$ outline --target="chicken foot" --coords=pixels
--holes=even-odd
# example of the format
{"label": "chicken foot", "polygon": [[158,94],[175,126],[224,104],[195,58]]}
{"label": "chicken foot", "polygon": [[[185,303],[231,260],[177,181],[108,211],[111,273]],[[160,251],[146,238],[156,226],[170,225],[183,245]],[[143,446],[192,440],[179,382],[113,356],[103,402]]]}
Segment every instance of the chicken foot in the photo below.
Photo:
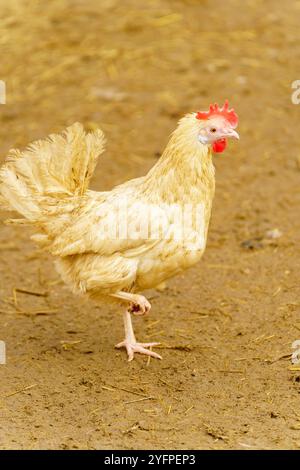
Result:
{"label": "chicken foot", "polygon": [[111,296],[130,302],[130,306],[128,310],[129,312],[134,314],[137,315],[143,315],[149,313],[151,306],[150,302],[143,296],[142,295],[129,293],[127,292],[120,291],[114,294],[111,294]]}
{"label": "chicken foot", "polygon": [[156,342],[148,343],[141,343],[137,342],[134,333],[132,322],[131,313],[138,315],[142,315],[147,313],[150,311],[151,305],[145,297],[141,295],[128,293],[121,291],[111,295],[113,296],[130,302],[130,307],[124,312],[123,317],[125,333],[125,340],[119,343],[114,347],[119,348],[125,347],[128,355],[128,361],[132,361],[134,357],[134,353],[138,353],[147,355],[159,359],[163,359],[160,355],[148,349],[146,349],[160,344]]}
{"label": "chicken foot", "polygon": [[160,345],[156,342],[148,343],[141,343],[137,342],[134,333],[132,323],[131,314],[127,309],[123,315],[125,334],[125,340],[117,344],[115,347],[119,349],[120,348],[125,347],[128,355],[128,362],[132,361],[134,358],[134,353],[138,353],[147,355],[159,359],[163,359],[160,355],[146,348],[152,348],[150,347]]}

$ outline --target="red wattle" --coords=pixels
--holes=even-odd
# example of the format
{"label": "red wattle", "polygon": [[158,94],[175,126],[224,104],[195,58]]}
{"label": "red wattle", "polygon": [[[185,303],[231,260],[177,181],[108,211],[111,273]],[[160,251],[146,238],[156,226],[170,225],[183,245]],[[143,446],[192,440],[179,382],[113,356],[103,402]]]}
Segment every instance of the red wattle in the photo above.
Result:
{"label": "red wattle", "polygon": [[225,138],[215,141],[214,144],[213,143],[212,148],[213,152],[218,153],[220,153],[224,151],[227,145],[227,142]]}

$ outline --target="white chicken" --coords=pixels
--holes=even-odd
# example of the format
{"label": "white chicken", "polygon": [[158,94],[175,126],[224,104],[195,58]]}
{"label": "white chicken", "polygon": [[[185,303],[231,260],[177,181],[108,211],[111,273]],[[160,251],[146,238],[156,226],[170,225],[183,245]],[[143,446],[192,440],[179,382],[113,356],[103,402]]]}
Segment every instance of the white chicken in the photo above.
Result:
{"label": "white chicken", "polygon": [[36,233],[31,237],[55,257],[57,269],[65,283],[76,293],[87,295],[94,299],[118,300],[128,305],[124,313],[125,339],[115,347],[126,347],[129,362],[138,353],[161,359],[151,348],[159,343],[140,343],[136,341],[132,325],[131,314],[141,315],[150,311],[150,302],[139,292],[156,286],[197,262],[204,253],[215,185],[215,173],[212,158],[213,152],[221,152],[225,149],[227,137],[239,138],[235,128],[239,120],[233,109],[229,110],[227,100],[222,108],[211,104],[209,111],[188,114],[180,120],[178,126],[172,135],[162,156],[146,176],[134,179],[118,186],[107,192],[88,191],[88,185],[96,164],[97,158],[104,150],[105,139],[101,130],[86,134],[81,125],[77,123],[66,129],[63,135],[51,135],[48,139],[35,142],[24,151],[12,150],[1,170],[0,177],[1,208],[18,211],[23,219],[11,219],[9,223],[30,224]]}

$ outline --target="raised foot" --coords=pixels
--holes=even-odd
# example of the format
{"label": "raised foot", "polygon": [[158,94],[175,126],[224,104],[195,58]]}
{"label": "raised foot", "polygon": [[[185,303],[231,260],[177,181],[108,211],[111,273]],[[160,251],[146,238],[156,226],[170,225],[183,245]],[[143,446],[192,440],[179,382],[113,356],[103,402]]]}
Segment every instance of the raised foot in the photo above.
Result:
{"label": "raised foot", "polygon": [[145,355],[153,357],[153,358],[162,359],[162,357],[158,354],[148,349],[146,348],[148,348],[159,345],[161,343],[156,342],[150,343],[130,343],[129,341],[125,340],[114,346],[119,349],[123,347],[126,348],[128,356],[128,360],[129,362],[133,360],[134,358],[134,353],[144,354]]}
{"label": "raised foot", "polygon": [[144,296],[136,294],[135,296],[134,294],[135,299],[130,305],[128,309],[129,312],[134,314],[135,315],[143,315],[149,313],[150,309],[151,309],[151,305],[150,303]]}

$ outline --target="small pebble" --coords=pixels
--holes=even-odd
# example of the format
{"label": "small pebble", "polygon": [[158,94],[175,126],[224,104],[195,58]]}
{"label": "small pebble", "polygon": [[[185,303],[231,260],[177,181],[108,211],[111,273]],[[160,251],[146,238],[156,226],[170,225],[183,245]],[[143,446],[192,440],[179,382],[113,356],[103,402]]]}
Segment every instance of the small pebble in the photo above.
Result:
{"label": "small pebble", "polygon": [[281,237],[282,235],[282,233],[279,229],[275,228],[270,230],[269,230],[265,233],[265,237],[269,239],[277,239]]}

